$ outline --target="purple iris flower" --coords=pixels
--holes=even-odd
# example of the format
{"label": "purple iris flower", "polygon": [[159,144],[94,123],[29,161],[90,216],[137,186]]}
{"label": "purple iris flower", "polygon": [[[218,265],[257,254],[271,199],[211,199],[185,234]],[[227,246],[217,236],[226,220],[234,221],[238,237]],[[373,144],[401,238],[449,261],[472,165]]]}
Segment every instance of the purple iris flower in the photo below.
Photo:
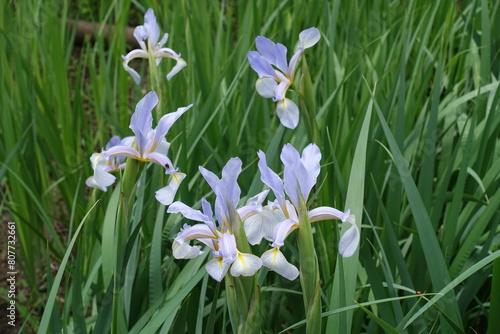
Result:
{"label": "purple iris flower", "polygon": [[274,102],[277,102],[277,113],[282,125],[293,130],[298,125],[299,117],[299,110],[296,104],[291,100],[285,97],[286,92],[293,83],[298,60],[304,50],[316,44],[319,40],[321,36],[317,28],[313,27],[302,31],[299,35],[299,42],[298,50],[292,57],[289,63],[287,63],[287,49],[283,44],[273,42],[268,38],[261,36],[257,36],[255,40],[258,51],[250,51],[247,55],[250,65],[257,73],[259,77],[256,83],[256,89],[259,94],[266,98],[272,98]]}
{"label": "purple iris flower", "polygon": [[172,48],[164,48],[163,45],[168,41],[168,33],[165,33],[159,43],[160,29],[153,11],[150,7],[145,14],[144,19],[144,25],[137,26],[134,31],[134,36],[141,47],[141,49],[136,49],[129,52],[126,56],[122,56],[124,69],[131,75],[136,84],[140,83],[141,79],[140,75],[133,69],[128,66],[128,64],[132,59],[139,58],[149,59],[150,53],[156,61],[156,66],[158,66],[163,58],[168,58],[175,59],[177,63],[167,75],[167,80],[169,80],[183,68],[188,64],[182,59],[180,54],[176,53]]}
{"label": "purple iris flower", "polygon": [[[110,173],[123,169],[125,166],[124,157],[110,157],[106,158],[100,153],[94,153],[90,158],[94,172],[94,175],[86,179],[86,185],[93,188],[97,188],[103,191],[107,191],[107,187],[114,184],[116,177]],[[106,149],[116,146],[131,146],[135,137],[132,136],[126,137],[122,140],[117,136],[113,136],[107,144]]]}
{"label": "purple iris flower", "polygon": [[172,247],[174,257],[178,259],[187,259],[196,257],[203,253],[199,245],[190,246],[190,241],[197,240],[209,247],[212,251],[213,259],[206,264],[206,269],[210,276],[220,282],[229,271],[232,276],[253,276],[262,264],[261,259],[253,254],[242,253],[238,250],[234,233],[235,224],[241,224],[241,215],[248,216],[254,212],[258,212],[261,208],[260,204],[252,203],[244,207],[236,209],[240,198],[240,189],[237,183],[237,178],[241,171],[241,160],[237,158],[231,158],[223,169],[221,179],[211,172],[200,166],[199,168],[202,175],[213,190],[216,196],[215,205],[215,213],[218,223],[218,228],[213,218],[213,212],[210,204],[203,197],[201,201],[202,211],[194,209],[181,202],[175,202],[170,205],[167,212],[172,213],[181,213],[185,218],[201,222],[192,226],[185,224],[174,240]]}
{"label": "purple iris flower", "polygon": [[[285,219],[274,225],[274,231],[271,245],[273,248],[265,252],[261,257],[263,265],[275,271],[286,278],[292,280],[298,276],[299,272],[295,266],[289,263],[279,249],[284,243],[285,238],[294,230],[300,227],[300,218],[297,213],[301,205],[307,202],[308,197],[315,184],[320,171],[321,152],[315,144],[310,144],[303,150],[302,155],[290,144],[285,144],[280,157],[284,165],[284,175],[283,180],[267,166],[266,156],[263,151],[258,151],[259,161],[258,166],[261,173],[261,180],[272,189],[276,198],[275,207],[280,209]],[[331,207],[324,206],[313,209],[307,212],[308,218],[311,223],[316,221],[338,219],[352,225],[341,238],[339,245],[339,253],[346,258],[353,255],[359,243],[360,235],[353,216],[349,210],[343,212]],[[290,201],[286,199],[285,194],[289,197]]]}

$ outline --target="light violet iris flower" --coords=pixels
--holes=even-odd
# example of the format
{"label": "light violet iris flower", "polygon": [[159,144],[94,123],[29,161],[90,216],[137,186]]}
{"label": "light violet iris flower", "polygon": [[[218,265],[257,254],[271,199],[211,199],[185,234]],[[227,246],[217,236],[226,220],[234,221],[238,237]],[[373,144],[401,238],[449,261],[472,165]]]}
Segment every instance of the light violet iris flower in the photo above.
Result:
{"label": "light violet iris flower", "polygon": [[292,57],[289,63],[287,63],[287,49],[283,44],[273,42],[268,38],[261,36],[256,37],[255,42],[258,51],[249,51],[247,57],[251,67],[256,71],[259,77],[256,83],[256,89],[259,94],[266,98],[272,98],[277,104],[277,113],[282,125],[293,130],[298,125],[299,119],[299,110],[296,104],[291,100],[285,97],[286,92],[293,83],[298,60],[304,50],[313,46],[318,42],[321,36],[317,28],[313,27],[302,31],[299,35],[299,42],[298,50]]}
{"label": "light violet iris flower", "polygon": [[196,257],[203,253],[199,245],[190,246],[190,240],[197,240],[212,249],[213,259],[208,262],[205,267],[210,276],[220,282],[229,271],[232,276],[253,276],[262,264],[261,259],[253,254],[239,252],[234,233],[237,224],[241,224],[239,214],[250,215],[261,208],[255,203],[239,209],[236,208],[240,198],[240,189],[237,183],[237,178],[241,171],[241,160],[237,158],[231,158],[222,170],[222,178],[220,179],[213,173],[200,166],[199,170],[216,195],[215,208],[215,213],[218,223],[218,228],[213,218],[212,207],[203,197],[201,201],[202,211],[194,209],[181,202],[175,202],[170,205],[167,212],[172,213],[181,213],[185,218],[203,223],[190,226],[185,224],[174,240],[172,247],[174,257],[178,259],[188,259]]}
{"label": "light violet iris flower", "polygon": [[180,183],[185,176],[185,174],[178,172],[167,155],[170,144],[166,141],[165,137],[169,130],[176,120],[190,108],[192,104],[186,107],[180,108],[176,111],[165,115],[159,120],[156,128],[152,129],[152,109],[158,104],[158,95],[154,92],[149,92],[145,97],[138,102],[134,113],[131,118],[130,127],[135,135],[135,140],[132,146],[122,145],[116,145],[108,148],[102,152],[102,158],[107,159],[114,157],[126,157],[145,162],[152,162],[158,164],[164,168],[166,174],[171,174],[172,178],[168,186],[161,189],[156,193],[156,197],[162,204],[167,205],[171,203]]}
{"label": "light violet iris flower", "polygon": [[[306,204],[310,192],[314,186],[320,171],[320,164],[321,154],[319,148],[314,144],[310,144],[303,150],[302,155],[290,144],[285,144],[280,157],[284,165],[284,175],[283,180],[267,166],[266,156],[263,151],[258,151],[259,161],[258,166],[261,173],[261,180],[270,187],[276,196],[275,206],[281,210],[286,219],[275,225],[272,243],[273,248],[265,252],[261,257],[264,266],[268,267],[289,280],[295,279],[299,274],[298,268],[289,263],[279,249],[283,244],[288,234],[300,227],[300,218],[297,214],[303,200]],[[344,222],[348,222],[352,225],[345,234],[341,237],[339,245],[339,253],[346,258],[353,255],[359,243],[360,235],[353,216],[349,211],[343,212],[331,207],[324,206],[313,209],[307,212],[310,223],[323,220],[338,219]],[[287,194],[290,201],[285,198]]]}
{"label": "light violet iris flower", "polygon": [[180,55],[170,48],[164,48],[163,45],[168,41],[168,33],[165,33],[159,43],[160,29],[153,11],[150,7],[147,11],[144,17],[144,25],[137,26],[134,31],[134,36],[138,42],[141,48],[130,51],[126,56],[122,56],[124,69],[131,75],[136,84],[140,84],[141,78],[139,74],[133,69],[128,66],[128,64],[132,59],[139,58],[149,59],[150,55],[155,59],[157,67],[163,58],[168,58],[175,59],[177,63],[167,75],[167,80],[169,80],[183,68],[187,65]]}
{"label": "light violet iris flower", "polygon": [[[86,179],[86,185],[90,187],[99,189],[106,192],[108,186],[112,185],[115,181],[116,177],[110,173],[118,171],[125,168],[124,157],[110,157],[106,158],[100,153],[94,153],[90,159],[94,171],[94,175]],[[119,145],[126,146],[131,146],[135,137],[132,136],[126,137],[121,141],[119,136],[113,136],[107,144],[106,149]]]}

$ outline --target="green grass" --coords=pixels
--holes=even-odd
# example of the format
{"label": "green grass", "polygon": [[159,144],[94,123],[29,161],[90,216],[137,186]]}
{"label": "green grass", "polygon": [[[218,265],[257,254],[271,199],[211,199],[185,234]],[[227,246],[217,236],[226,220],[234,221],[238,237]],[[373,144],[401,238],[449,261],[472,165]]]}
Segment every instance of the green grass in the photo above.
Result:
{"label": "green grass", "polygon": [[[324,205],[353,210],[362,229],[359,253],[347,260],[336,255],[341,225],[326,221],[313,225],[322,291],[323,331],[382,333],[393,332],[415,333],[500,332],[494,310],[500,308],[493,295],[499,290],[498,247],[500,240],[500,107],[500,37],[500,3],[493,1],[304,1],[169,1],[165,5],[152,1],[87,1],[77,5],[58,0],[42,1],[3,2],[0,9],[0,107],[0,187],[3,228],[8,220],[17,222],[17,268],[24,275],[18,282],[18,328],[23,332],[133,332],[218,333],[232,330],[224,285],[206,277],[204,266],[210,255],[187,261],[172,258],[171,243],[185,220],[166,213],[153,194],[168,181],[157,165],[145,167],[134,196],[124,210],[118,182],[105,193],[85,187],[84,181],[92,172],[89,156],[102,148],[113,134],[130,135],[129,121],[136,104],[150,88],[147,61],[133,61],[130,65],[144,75],[138,88],[122,67],[121,56],[133,48],[125,44],[125,28],[130,22],[142,24],[144,10],[153,7],[162,32],[170,35],[167,45],[182,55],[189,65],[170,81],[164,79],[174,62],[165,58],[159,67],[161,82],[161,115],[194,102],[194,106],[173,125],[167,139],[172,143],[169,156],[186,176],[176,198],[195,207],[202,196],[215,199],[197,169],[201,165],[219,174],[229,157],[241,157],[244,171],[238,180],[244,196],[252,196],[264,188],[259,181],[256,151],[266,151],[270,168],[282,173],[279,151],[286,142],[302,149],[312,138],[303,113],[297,130],[283,129],[276,116],[275,103],[258,95],[254,87],[257,77],[245,57],[259,34],[288,46],[290,58],[301,30],[315,25],[323,35],[318,44],[304,52],[312,84],[309,116],[317,122],[316,142],[322,153],[322,170],[310,200],[312,206]],[[299,280],[290,282],[271,272],[258,272],[263,333],[275,333],[294,326],[301,334],[305,317]],[[74,33],[64,22],[71,17],[117,26],[109,41],[101,35],[75,46]],[[287,238],[286,257],[298,266],[296,233]],[[124,218],[127,222],[126,241],[116,234]],[[287,93],[300,106],[298,92]],[[252,247],[259,256],[268,246]],[[2,287],[2,303],[8,302],[6,290]],[[298,91],[308,87],[305,79]]]}

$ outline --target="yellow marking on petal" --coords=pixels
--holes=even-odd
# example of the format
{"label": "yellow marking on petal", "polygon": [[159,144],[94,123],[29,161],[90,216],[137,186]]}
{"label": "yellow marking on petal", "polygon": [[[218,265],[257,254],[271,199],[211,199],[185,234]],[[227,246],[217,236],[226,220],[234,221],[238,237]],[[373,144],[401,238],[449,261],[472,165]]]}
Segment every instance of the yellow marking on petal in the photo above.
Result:
{"label": "yellow marking on petal", "polygon": [[240,252],[238,252],[238,258],[242,264],[245,269],[247,269],[248,266],[247,265],[246,260],[245,262],[244,258]]}

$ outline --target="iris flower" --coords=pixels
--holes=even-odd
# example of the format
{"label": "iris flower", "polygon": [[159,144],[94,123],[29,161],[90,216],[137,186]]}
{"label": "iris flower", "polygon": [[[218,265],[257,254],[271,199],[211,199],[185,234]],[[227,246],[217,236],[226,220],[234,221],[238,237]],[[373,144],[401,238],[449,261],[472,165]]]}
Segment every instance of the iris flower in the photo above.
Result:
{"label": "iris flower", "polygon": [[[94,153],[90,158],[94,172],[94,175],[86,179],[86,185],[93,188],[97,188],[103,191],[107,191],[107,187],[113,184],[116,178],[111,172],[115,172],[124,168],[125,166],[124,157],[110,157],[106,158],[100,153]],[[119,145],[124,146],[131,146],[133,142],[134,138],[132,135],[121,140],[119,136],[113,136],[107,144],[106,149]]]}
{"label": "iris flower", "polygon": [[260,76],[256,83],[256,89],[259,94],[266,98],[272,98],[275,103],[277,100],[277,113],[282,125],[293,130],[298,125],[299,117],[299,110],[296,104],[291,100],[285,97],[285,95],[290,86],[294,84],[294,77],[299,57],[303,53],[305,49],[310,48],[318,42],[321,36],[317,28],[313,27],[302,31],[299,35],[299,42],[298,50],[292,57],[289,63],[287,63],[287,49],[283,44],[273,42],[268,38],[261,36],[256,37],[255,42],[258,51],[249,51],[247,57],[252,68]]}
{"label": "iris flower", "polygon": [[[294,230],[300,227],[300,218],[297,213],[303,200],[306,204],[310,192],[316,183],[320,170],[320,164],[321,154],[319,148],[314,144],[310,144],[303,150],[302,155],[290,144],[285,144],[280,157],[284,165],[284,175],[283,180],[267,166],[266,156],[263,151],[258,151],[259,161],[258,166],[261,173],[261,180],[271,188],[276,198],[275,204],[283,213],[286,219],[275,225],[272,243],[273,248],[265,252],[261,258],[264,266],[268,267],[289,280],[293,280],[298,276],[299,272],[295,266],[289,263],[279,249],[284,243],[285,238]],[[339,253],[345,257],[351,256],[355,251],[359,243],[360,235],[354,219],[349,210],[342,212],[334,208],[324,206],[307,211],[309,221],[314,222],[323,220],[338,219],[344,222],[348,222],[352,225],[341,238],[339,245]],[[284,197],[288,195],[289,201]]]}
{"label": "iris flower", "polygon": [[145,14],[144,19],[144,25],[137,26],[134,31],[134,36],[138,42],[141,48],[130,51],[126,56],[122,56],[124,69],[131,75],[136,84],[140,84],[141,78],[139,74],[133,69],[128,66],[129,61],[136,58],[142,58],[149,59],[150,55],[155,59],[157,67],[163,58],[168,58],[175,59],[177,63],[167,75],[167,80],[169,80],[183,68],[187,65],[180,55],[170,48],[166,48],[162,46],[168,41],[168,33],[165,33],[159,43],[160,29],[153,11],[150,7]]}
{"label": "iris flower", "polygon": [[253,276],[262,264],[261,259],[253,254],[239,252],[234,232],[239,227],[235,224],[241,224],[239,215],[250,215],[254,212],[260,210],[259,205],[254,203],[238,209],[236,208],[240,198],[240,189],[237,183],[237,178],[241,171],[241,160],[237,158],[231,158],[222,170],[222,178],[220,179],[213,173],[200,166],[199,170],[216,195],[215,206],[215,216],[218,222],[218,227],[213,218],[212,206],[203,198],[201,199],[202,211],[194,209],[181,202],[175,202],[170,205],[167,212],[172,213],[181,213],[185,218],[203,223],[190,226],[185,224],[174,240],[172,247],[174,257],[178,259],[188,259],[196,257],[203,253],[199,245],[190,246],[190,240],[197,240],[209,247],[212,251],[213,259],[208,262],[205,267],[210,276],[220,282],[229,271],[232,276]]}
{"label": "iris flower", "polygon": [[185,176],[183,173],[178,172],[167,155],[170,144],[166,141],[165,137],[169,130],[176,120],[190,108],[192,104],[186,107],[180,108],[176,111],[165,115],[160,119],[156,128],[152,129],[152,109],[158,104],[158,95],[154,92],[149,92],[145,97],[138,102],[134,113],[131,118],[130,127],[135,135],[135,140],[132,146],[122,145],[116,145],[108,148],[102,152],[102,158],[107,159],[114,157],[126,157],[145,162],[149,161],[158,164],[164,168],[166,174],[171,174],[172,178],[168,186],[159,190],[156,195],[157,199],[164,205],[170,204],[180,183]]}

